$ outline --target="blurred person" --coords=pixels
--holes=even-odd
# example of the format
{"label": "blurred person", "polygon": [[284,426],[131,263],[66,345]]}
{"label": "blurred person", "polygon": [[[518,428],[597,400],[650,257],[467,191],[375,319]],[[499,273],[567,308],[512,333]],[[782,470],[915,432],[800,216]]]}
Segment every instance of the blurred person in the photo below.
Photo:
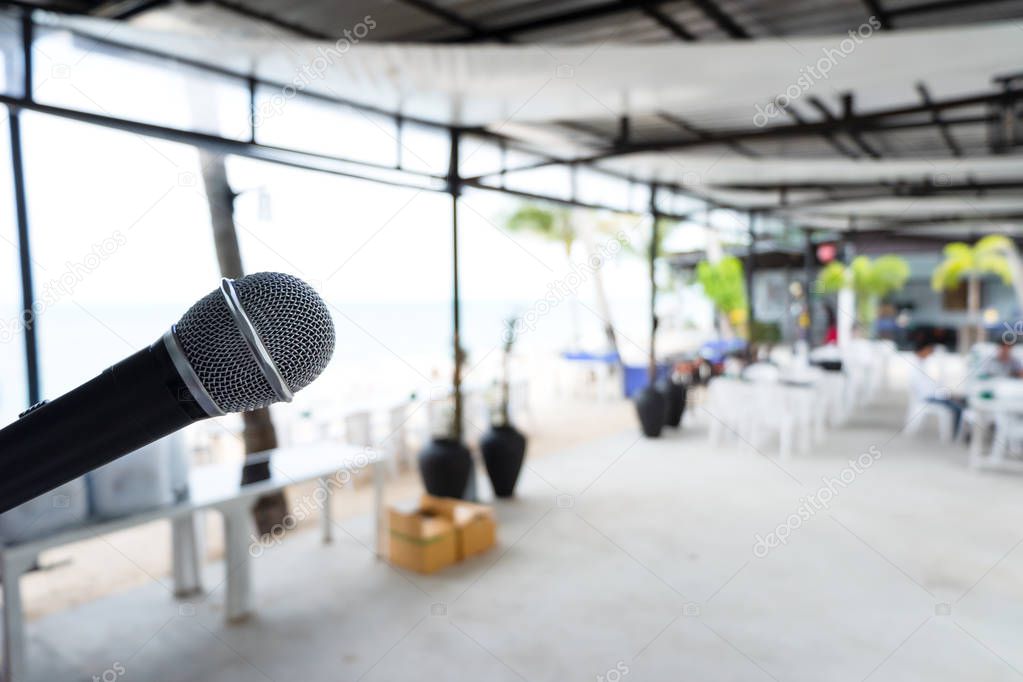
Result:
{"label": "blurred person", "polygon": [[828,305],[824,307],[827,322],[824,340],[824,345],[837,344],[838,340],[838,336],[837,321],[835,312],[831,306]]}
{"label": "blurred person", "polygon": [[996,354],[987,360],[984,365],[983,373],[992,377],[1001,378],[1019,378],[1023,377],[1023,363],[1013,353],[1014,344],[1003,340],[999,344]]}
{"label": "blurred person", "polygon": [[927,359],[934,353],[935,347],[933,340],[925,337],[916,342],[914,353],[914,367],[910,377],[910,388],[913,398],[918,402],[922,402],[941,405],[952,411],[954,418],[953,437],[958,434],[965,405],[963,401],[955,398],[934,379],[927,371]]}

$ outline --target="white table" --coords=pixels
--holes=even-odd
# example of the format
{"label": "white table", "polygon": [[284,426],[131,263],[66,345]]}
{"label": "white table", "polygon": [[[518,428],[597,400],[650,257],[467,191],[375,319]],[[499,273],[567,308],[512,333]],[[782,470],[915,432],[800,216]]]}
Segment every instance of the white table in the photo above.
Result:
{"label": "white table", "polygon": [[1011,379],[992,379],[975,382],[971,387],[968,398],[968,405],[972,418],[972,431],[969,455],[969,464],[972,469],[994,469],[1023,472],[1023,462],[1004,458],[1004,448],[992,447],[985,452],[989,434],[1000,418],[1023,417],[1023,382]]}
{"label": "white table", "polygon": [[767,437],[777,433],[780,460],[790,459],[794,447],[802,453],[809,452],[817,430],[822,433],[824,428],[823,411],[816,417],[814,409],[819,402],[814,384],[786,382],[773,380],[752,381],[719,375],[709,383],[707,405],[704,409],[711,417],[709,433],[710,442],[715,445],[720,442],[726,430],[755,448],[760,448]]}
{"label": "white table", "polygon": [[197,512],[216,511],[223,516],[226,577],[226,619],[231,623],[242,621],[251,614],[253,606],[251,560],[256,555],[250,551],[255,531],[252,514],[253,507],[262,495],[279,491],[290,485],[317,480],[323,492],[315,497],[321,508],[321,531],[324,543],[332,539],[331,502],[333,493],[365,469],[371,469],[374,483],[374,522],[377,556],[383,551],[383,493],[387,456],[350,445],[325,442],[268,451],[270,478],[241,486],[242,464],[216,465],[197,468],[190,474],[190,497],[178,503],[115,519],[96,520],[43,537],[0,548],[0,569],[3,585],[3,681],[8,682],[25,679],[25,642],[20,577],[36,565],[39,554],[46,550],[160,520],[169,520],[172,525],[174,583],[176,596],[186,596],[201,591],[199,555],[196,530]]}

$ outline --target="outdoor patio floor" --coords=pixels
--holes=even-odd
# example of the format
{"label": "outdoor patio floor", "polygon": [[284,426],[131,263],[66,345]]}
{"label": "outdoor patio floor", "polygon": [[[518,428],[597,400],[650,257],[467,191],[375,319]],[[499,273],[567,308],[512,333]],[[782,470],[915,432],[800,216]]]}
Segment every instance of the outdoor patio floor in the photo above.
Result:
{"label": "outdoor patio floor", "polygon": [[[498,503],[500,546],[488,554],[428,578],[396,570],[371,556],[371,524],[365,517],[339,528],[334,544],[322,547],[316,532],[298,532],[253,561],[257,612],[248,622],[228,627],[222,622],[223,565],[207,567],[207,595],[186,603],[172,599],[168,578],[29,623],[29,667],[35,680],[239,681],[440,680],[783,680],[1016,680],[1023,669],[1020,627],[1023,617],[1023,476],[967,471],[965,446],[939,445],[931,428],[914,438],[898,435],[904,407],[894,399],[861,411],[813,452],[782,464],[742,443],[710,448],[705,426],[691,426],[651,442],[630,431],[570,451],[529,461],[516,500]],[[836,493],[830,504],[793,530],[787,543],[756,557],[755,536],[769,534],[853,460],[873,447],[881,456]]]}

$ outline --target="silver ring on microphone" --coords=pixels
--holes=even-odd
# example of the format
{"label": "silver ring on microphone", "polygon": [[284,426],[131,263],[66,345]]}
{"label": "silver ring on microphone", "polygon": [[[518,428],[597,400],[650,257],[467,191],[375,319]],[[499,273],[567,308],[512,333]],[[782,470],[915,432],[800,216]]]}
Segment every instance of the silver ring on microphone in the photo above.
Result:
{"label": "silver ring on microphone", "polygon": [[226,413],[221,409],[205,389],[185,355],[180,343],[175,334],[175,325],[164,334],[162,338],[171,360],[196,403],[211,417],[222,416]]}
{"label": "silver ring on microphone", "polygon": [[223,277],[220,288],[228,309],[241,335],[261,372],[278,398],[285,402],[292,402],[293,394],[259,336],[254,326],[242,307],[232,280]]}

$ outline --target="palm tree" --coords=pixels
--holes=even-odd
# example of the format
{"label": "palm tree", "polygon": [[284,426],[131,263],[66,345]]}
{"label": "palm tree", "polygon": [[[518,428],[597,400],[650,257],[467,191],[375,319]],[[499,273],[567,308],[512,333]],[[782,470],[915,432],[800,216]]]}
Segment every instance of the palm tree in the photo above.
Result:
{"label": "palm tree", "polygon": [[[228,182],[225,157],[218,153],[200,150],[199,157],[202,178],[207,197],[216,254],[222,277],[239,278],[244,275],[234,216],[234,202],[237,195]],[[256,455],[255,461],[247,466],[242,475],[255,480],[269,476],[269,471],[265,461],[259,459],[259,455],[278,446],[278,440],[268,407],[242,413],[243,426],[242,437],[247,460]],[[288,511],[284,491],[261,496],[252,510],[259,533],[269,533],[276,524],[283,523]]]}
{"label": "palm tree", "polygon": [[[571,261],[571,255],[577,234],[571,219],[570,210],[560,206],[547,208],[532,204],[523,204],[505,221],[509,231],[533,233],[547,240],[560,243],[564,249],[566,260]],[[573,299],[571,306],[572,334],[573,350],[580,346],[580,330],[578,310]]]}
{"label": "palm tree", "polygon": [[[608,225],[601,223],[594,223],[591,229],[578,229],[572,210],[561,206],[544,207],[533,204],[523,204],[505,221],[509,230],[536,234],[550,241],[560,243],[564,249],[566,260],[571,264],[572,250],[577,240],[583,240],[589,258],[596,255],[593,237],[593,231],[606,232]],[[600,268],[593,270],[593,277],[598,311],[603,321],[604,331],[610,350],[617,355],[618,345]],[[574,297],[571,304],[573,332],[573,343],[577,348],[580,344],[580,328],[577,301]]]}
{"label": "palm tree", "polygon": [[748,316],[748,303],[746,294],[743,264],[737,257],[728,254],[717,262],[701,261],[697,266],[697,280],[719,313],[719,318],[730,336],[733,332],[741,336],[745,336],[745,329]]}
{"label": "palm tree", "polygon": [[980,314],[980,282],[983,277],[990,274],[997,275],[1007,284],[1013,284],[1013,269],[1009,255],[1015,256],[1015,248],[1011,240],[1002,235],[988,235],[972,245],[961,242],[949,243],[944,250],[945,260],[934,270],[932,277],[932,287],[936,292],[957,288],[965,277],[967,284],[967,301],[968,317],[976,326],[976,341],[983,341],[986,336],[983,320]]}
{"label": "palm tree", "polygon": [[836,261],[829,264],[822,270],[817,281],[818,289],[821,293],[836,293],[846,288],[851,289],[856,298],[856,319],[863,330],[872,330],[876,318],[879,301],[886,296],[902,288],[910,276],[909,264],[903,258],[893,255],[885,255],[874,259],[864,256],[855,257],[848,267]]}

